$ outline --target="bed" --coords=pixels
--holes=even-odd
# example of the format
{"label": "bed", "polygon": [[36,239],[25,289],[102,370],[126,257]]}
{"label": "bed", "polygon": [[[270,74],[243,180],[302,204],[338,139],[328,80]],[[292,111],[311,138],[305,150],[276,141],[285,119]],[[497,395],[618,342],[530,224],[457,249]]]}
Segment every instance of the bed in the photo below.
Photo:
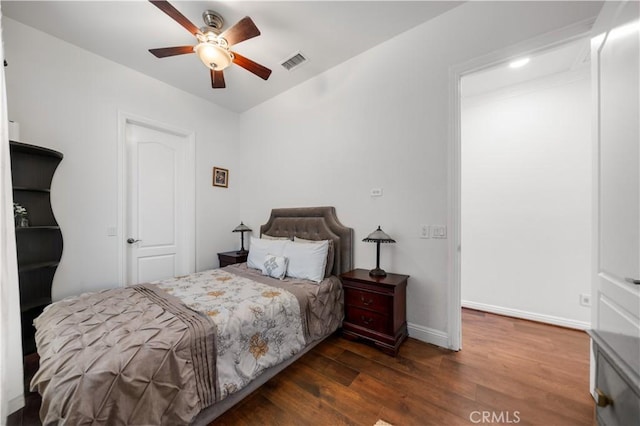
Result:
{"label": "bed", "polygon": [[156,282],[86,294],[54,303],[35,321],[40,367],[30,385],[42,395],[41,418],[44,424],[207,424],[216,418],[307,352],[338,328],[344,318],[342,288],[337,275],[352,268],[352,230],[342,225],[337,218],[333,207],[303,208],[273,209],[267,224],[260,226],[260,235],[281,241],[296,239],[296,243],[282,242],[286,247],[301,247],[299,241],[330,246],[326,269],[318,282],[295,278],[274,279],[251,267],[251,258],[257,258],[258,243],[248,264],[239,264]]}

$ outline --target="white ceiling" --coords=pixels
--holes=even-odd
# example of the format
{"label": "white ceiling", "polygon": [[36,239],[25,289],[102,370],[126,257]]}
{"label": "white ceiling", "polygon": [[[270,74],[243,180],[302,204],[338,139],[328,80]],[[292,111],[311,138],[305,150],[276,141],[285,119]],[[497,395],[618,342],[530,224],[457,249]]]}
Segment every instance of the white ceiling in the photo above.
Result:
{"label": "white ceiling", "polygon": [[476,96],[518,84],[546,77],[555,74],[575,70],[588,65],[590,58],[590,42],[588,38],[583,38],[526,56],[530,58],[530,62],[523,67],[514,69],[509,67],[509,61],[465,76],[461,80],[461,93],[463,97],[469,97]]}
{"label": "white ceiling", "polygon": [[[225,71],[226,88],[212,90],[209,71],[195,55],[184,55],[160,59],[155,58],[147,49],[195,44],[195,37],[149,2],[144,0],[124,1],[6,1],[2,0],[2,13],[8,17],[210,101],[233,111],[242,112],[397,35],[433,18],[461,4],[453,1],[188,1],[173,0],[172,4],[198,27],[203,26],[201,15],[204,10],[211,9],[221,14],[225,20],[224,30],[246,16],[250,16],[262,33],[259,37],[235,45],[233,50],[273,70],[267,82],[234,65]],[[299,50],[310,60],[302,66],[291,71],[284,70],[280,63]]]}

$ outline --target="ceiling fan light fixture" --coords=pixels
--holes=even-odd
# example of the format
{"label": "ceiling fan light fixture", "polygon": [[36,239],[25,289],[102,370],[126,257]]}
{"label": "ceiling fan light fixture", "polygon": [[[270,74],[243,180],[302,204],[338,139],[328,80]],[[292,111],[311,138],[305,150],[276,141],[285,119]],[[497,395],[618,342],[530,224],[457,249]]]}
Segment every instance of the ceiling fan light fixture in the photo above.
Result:
{"label": "ceiling fan light fixture", "polygon": [[246,16],[226,30],[222,32],[224,21],[221,16],[214,11],[206,10],[203,15],[205,26],[200,28],[196,27],[193,23],[166,0],[149,0],[149,2],[187,30],[191,34],[196,37],[198,43],[194,46],[180,46],[152,49],[148,51],[158,58],[162,58],[193,53],[197,55],[206,67],[210,69],[211,85],[212,89],[226,88],[223,70],[227,68],[233,63],[262,79],[267,80],[271,73],[270,69],[237,53],[230,51],[230,47],[260,35],[260,31],[250,17]]}
{"label": "ceiling fan light fixture", "polygon": [[200,42],[194,47],[194,51],[205,65],[209,68],[215,71],[221,71],[228,67],[232,62],[233,58],[231,53],[227,50],[211,42]]}

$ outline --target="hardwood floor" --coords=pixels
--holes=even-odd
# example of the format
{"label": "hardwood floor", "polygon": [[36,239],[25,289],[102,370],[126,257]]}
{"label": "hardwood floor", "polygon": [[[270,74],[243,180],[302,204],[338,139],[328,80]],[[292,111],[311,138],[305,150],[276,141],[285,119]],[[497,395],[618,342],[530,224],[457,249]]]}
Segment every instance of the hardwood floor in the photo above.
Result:
{"label": "hardwood floor", "polygon": [[589,338],[584,332],[463,309],[463,351],[451,352],[410,338],[402,345],[397,359],[390,357],[369,346],[333,336],[215,421],[212,425],[256,425],[260,424],[331,425],[345,424],[374,425],[379,418],[395,425],[441,425],[482,424],[483,414],[493,424],[552,425],[594,425],[593,401],[589,393]]}
{"label": "hardwood floor", "polygon": [[[332,336],[210,425],[374,425],[379,418],[397,426],[418,425],[506,424],[533,425],[594,425],[593,401],[589,393],[589,338],[584,332],[463,309],[463,351],[452,352],[409,338],[401,347],[397,358],[393,358],[367,345]],[[38,424],[36,407],[34,416],[24,411],[20,420],[9,424]],[[27,411],[35,411],[32,403]]]}

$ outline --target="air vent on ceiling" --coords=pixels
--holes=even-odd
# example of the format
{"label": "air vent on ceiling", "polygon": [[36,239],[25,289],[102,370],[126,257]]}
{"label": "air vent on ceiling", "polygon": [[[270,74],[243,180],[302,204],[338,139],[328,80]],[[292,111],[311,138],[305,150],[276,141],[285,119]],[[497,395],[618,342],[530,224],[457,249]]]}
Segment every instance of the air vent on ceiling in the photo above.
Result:
{"label": "air vent on ceiling", "polygon": [[302,53],[298,52],[297,52],[287,59],[281,62],[282,66],[289,71],[293,70],[293,69],[298,67],[305,63],[307,60],[305,56],[304,57]]}

